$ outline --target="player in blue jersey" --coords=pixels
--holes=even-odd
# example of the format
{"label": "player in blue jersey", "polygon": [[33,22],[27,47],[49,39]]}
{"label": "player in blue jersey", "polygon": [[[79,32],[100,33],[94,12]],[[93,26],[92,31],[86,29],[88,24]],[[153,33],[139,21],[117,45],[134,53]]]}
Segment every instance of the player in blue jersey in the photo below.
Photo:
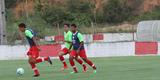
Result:
{"label": "player in blue jersey", "polygon": [[96,73],[96,67],[87,57],[86,52],[84,46],[84,42],[82,34],[79,32],[78,33],[77,26],[74,24],[72,24],[71,27],[72,33],[73,31],[72,38],[72,45],[73,49],[71,50],[69,59],[70,63],[73,68],[74,72],[70,72],[73,73],[77,73],[78,72],[74,62],[74,58],[75,59],[79,57],[81,57],[83,60],[84,61],[92,67],[94,71],[92,72]]}

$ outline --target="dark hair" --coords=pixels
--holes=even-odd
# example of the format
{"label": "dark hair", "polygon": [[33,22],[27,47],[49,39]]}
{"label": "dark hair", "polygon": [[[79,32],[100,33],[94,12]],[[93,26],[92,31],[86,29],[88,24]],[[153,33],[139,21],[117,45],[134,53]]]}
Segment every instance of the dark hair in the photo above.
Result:
{"label": "dark hair", "polygon": [[75,28],[77,28],[77,25],[75,24],[70,25],[73,26]]}
{"label": "dark hair", "polygon": [[66,27],[70,27],[70,24],[69,23],[65,23],[63,24],[68,26]]}
{"label": "dark hair", "polygon": [[21,28],[26,28],[26,25],[24,23],[20,23],[18,26]]}

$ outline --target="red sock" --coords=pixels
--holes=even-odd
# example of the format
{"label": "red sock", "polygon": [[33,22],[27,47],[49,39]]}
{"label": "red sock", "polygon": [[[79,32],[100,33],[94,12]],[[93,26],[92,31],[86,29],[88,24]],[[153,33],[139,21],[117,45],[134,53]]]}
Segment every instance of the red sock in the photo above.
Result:
{"label": "red sock", "polygon": [[60,61],[63,63],[64,67],[68,66],[67,65],[63,56],[59,56]]}
{"label": "red sock", "polygon": [[74,72],[78,72],[74,62],[73,59],[69,59],[70,64],[73,68]]}
{"label": "red sock", "polygon": [[94,69],[96,69],[96,67],[88,58],[86,61],[87,65],[88,64]]}
{"label": "red sock", "polygon": [[83,66],[83,70],[86,71],[87,66],[84,64],[83,65],[83,61],[81,59],[77,58],[76,61]]}
{"label": "red sock", "polygon": [[49,60],[48,59],[48,57],[44,57],[46,58],[40,58],[36,59],[36,62],[39,63],[45,61]]}
{"label": "red sock", "polygon": [[82,66],[83,62],[81,59],[77,58],[76,61],[80,64],[81,64]]}
{"label": "red sock", "polygon": [[47,61],[48,61],[49,57],[45,57],[44,60]]}
{"label": "red sock", "polygon": [[78,72],[76,67],[74,66],[73,68],[74,72]]}
{"label": "red sock", "polygon": [[92,67],[93,69],[97,69],[95,65],[93,63]]}
{"label": "red sock", "polygon": [[35,75],[38,75],[39,73],[38,69],[35,69],[34,71]]}
{"label": "red sock", "polygon": [[39,73],[38,69],[37,69],[35,64],[33,63],[29,63],[31,66],[32,70],[33,70],[35,75],[38,75]]}
{"label": "red sock", "polygon": [[82,60],[78,58],[78,59],[75,60],[84,67],[86,67],[85,64],[84,65]]}

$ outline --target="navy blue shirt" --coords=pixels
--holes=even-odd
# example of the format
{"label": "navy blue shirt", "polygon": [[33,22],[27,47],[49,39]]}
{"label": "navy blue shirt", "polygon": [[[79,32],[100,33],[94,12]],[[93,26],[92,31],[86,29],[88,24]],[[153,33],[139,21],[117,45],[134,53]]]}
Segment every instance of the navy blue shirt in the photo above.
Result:
{"label": "navy blue shirt", "polygon": [[[80,48],[80,44],[83,40],[83,37],[81,33],[77,32],[72,34],[72,38],[73,50],[78,50],[79,46]],[[84,46],[83,43],[80,49],[81,50],[85,49],[84,48]]]}
{"label": "navy blue shirt", "polygon": [[36,35],[32,29],[26,29],[25,31],[25,35],[27,39],[30,46],[31,47],[36,45],[33,39],[34,36]]}

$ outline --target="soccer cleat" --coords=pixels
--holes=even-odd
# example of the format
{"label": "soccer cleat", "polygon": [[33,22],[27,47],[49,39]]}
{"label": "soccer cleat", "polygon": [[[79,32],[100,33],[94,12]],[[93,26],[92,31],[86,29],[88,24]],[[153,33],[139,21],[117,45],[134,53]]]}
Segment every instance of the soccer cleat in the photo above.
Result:
{"label": "soccer cleat", "polygon": [[33,77],[39,77],[40,75],[41,74],[37,74],[33,75]]}
{"label": "soccer cleat", "polygon": [[67,66],[63,66],[65,67],[61,68],[61,71],[65,71],[63,70],[67,69],[69,68]]}
{"label": "soccer cleat", "polygon": [[74,72],[70,72],[70,74],[74,74],[79,72],[72,71]]}
{"label": "soccer cleat", "polygon": [[97,72],[97,70],[93,70],[93,73],[96,74]]}
{"label": "soccer cleat", "polygon": [[86,72],[87,70],[88,69],[86,65],[83,65],[83,72]]}
{"label": "soccer cleat", "polygon": [[48,61],[50,64],[51,65],[52,65],[52,61],[51,61],[50,57],[48,57]]}

